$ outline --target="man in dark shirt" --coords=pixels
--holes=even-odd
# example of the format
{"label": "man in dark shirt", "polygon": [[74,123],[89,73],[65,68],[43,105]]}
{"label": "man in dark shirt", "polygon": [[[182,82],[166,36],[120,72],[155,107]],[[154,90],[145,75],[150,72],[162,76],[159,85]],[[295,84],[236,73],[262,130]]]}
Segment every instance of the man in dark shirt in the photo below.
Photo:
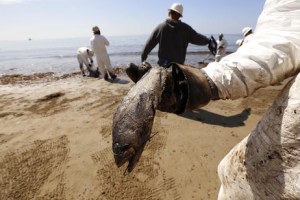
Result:
{"label": "man in dark shirt", "polygon": [[146,61],[148,55],[157,44],[159,44],[158,57],[159,58],[158,63],[160,66],[164,66],[171,62],[175,62],[180,64],[184,64],[188,45],[190,43],[197,45],[205,45],[210,44],[211,40],[205,36],[196,32],[192,27],[185,23],[179,20],[182,16],[183,10],[182,4],[174,3],[168,10],[168,19],[162,23],[157,26],[151,35],[146,43],[144,48],[142,52],[141,58],[142,62]]}
{"label": "man in dark shirt", "polygon": [[207,45],[211,53],[215,56],[217,44],[215,40],[211,35],[210,39],[203,35],[196,32],[192,27],[185,23],[179,20],[183,12],[183,8],[182,4],[175,3],[168,9],[168,19],[162,23],[158,25],[149,38],[142,52],[141,59],[143,65],[135,65],[134,63],[130,63],[126,69],[125,68],[126,73],[131,80],[136,83],[147,71],[151,69],[151,65],[149,63],[145,62],[148,55],[157,44],[159,44],[158,55],[158,65],[165,67],[171,62],[175,62],[180,64],[184,64],[188,45],[190,43],[197,45]]}

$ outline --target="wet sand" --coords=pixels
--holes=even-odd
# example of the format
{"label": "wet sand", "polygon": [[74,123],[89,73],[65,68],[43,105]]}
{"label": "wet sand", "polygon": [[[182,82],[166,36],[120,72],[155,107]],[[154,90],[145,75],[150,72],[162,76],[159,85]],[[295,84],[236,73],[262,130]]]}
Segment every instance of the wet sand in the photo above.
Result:
{"label": "wet sand", "polygon": [[158,111],[156,115],[152,133],[153,137],[147,144],[139,162],[131,174],[124,176],[126,165],[118,169],[114,163],[111,147],[111,129],[113,115],[121,100],[133,85],[125,75],[121,76],[121,80],[115,83],[111,83],[93,78],[83,78],[77,73],[58,77],[51,73],[28,76],[19,75],[0,77],[0,199],[99,199],[103,200],[128,199],[159,199],[163,200],[210,199],[216,199],[220,183],[216,173],[218,164],[231,148],[244,138],[255,126],[280,90],[284,85],[272,86],[259,90],[251,97],[234,101],[220,101],[212,102],[206,107],[179,116]]}

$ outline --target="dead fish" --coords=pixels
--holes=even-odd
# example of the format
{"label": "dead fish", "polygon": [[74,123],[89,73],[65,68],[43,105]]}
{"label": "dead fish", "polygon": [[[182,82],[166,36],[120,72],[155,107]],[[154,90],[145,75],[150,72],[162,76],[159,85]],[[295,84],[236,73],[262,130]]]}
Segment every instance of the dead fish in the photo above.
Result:
{"label": "dead fish", "polygon": [[112,137],[113,141],[112,146],[116,165],[119,167],[128,161],[127,171],[131,172],[140,158],[146,143],[150,138],[152,128],[156,110],[160,103],[162,98],[168,101],[176,101],[172,98],[167,98],[163,97],[163,91],[170,89],[165,86],[173,84],[166,84],[171,81],[173,81],[171,72],[165,68],[157,67],[153,67],[148,73],[143,76],[143,78],[134,85],[123,99],[116,111],[113,118]]}

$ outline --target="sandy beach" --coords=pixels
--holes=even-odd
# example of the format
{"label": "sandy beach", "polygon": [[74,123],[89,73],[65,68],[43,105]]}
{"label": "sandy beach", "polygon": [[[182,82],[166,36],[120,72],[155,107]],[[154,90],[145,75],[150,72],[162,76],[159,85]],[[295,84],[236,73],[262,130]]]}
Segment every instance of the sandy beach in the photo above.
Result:
{"label": "sandy beach", "polygon": [[0,199],[91,199],[110,200],[121,199],[178,200],[201,199],[205,200],[216,199],[220,185],[217,173],[217,165],[230,149],[250,133],[272,102],[284,84],[258,90],[254,95],[246,99],[219,101],[212,102],[206,107],[181,115],[171,114],[157,111],[152,132],[153,137],[147,144],[139,162],[131,174],[124,176],[125,166],[117,168],[114,162],[111,148],[112,142],[111,131],[113,115],[121,100],[134,84],[124,75],[120,76],[121,80],[115,83],[111,83],[93,78],[82,78],[78,73],[57,77],[50,73],[30,76],[15,75],[15,76],[0,77],[0,193]]}

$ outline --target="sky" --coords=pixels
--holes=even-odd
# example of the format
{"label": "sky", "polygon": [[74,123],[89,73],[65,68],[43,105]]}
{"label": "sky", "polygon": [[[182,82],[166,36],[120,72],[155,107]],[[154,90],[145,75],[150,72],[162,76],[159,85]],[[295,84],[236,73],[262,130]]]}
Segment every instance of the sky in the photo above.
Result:
{"label": "sky", "polygon": [[198,32],[204,34],[214,34],[218,33],[231,34],[240,34],[242,29],[246,26],[255,27],[258,18],[263,8],[265,0],[184,0],[180,1],[162,0],[0,0],[0,40],[22,40],[30,38],[35,39],[49,39],[66,38],[87,37],[92,35],[92,27],[96,25],[101,29],[101,33],[106,36],[125,35],[149,35],[157,25],[167,18],[168,8],[175,2],[182,3],[184,7],[182,21],[190,25]]}

